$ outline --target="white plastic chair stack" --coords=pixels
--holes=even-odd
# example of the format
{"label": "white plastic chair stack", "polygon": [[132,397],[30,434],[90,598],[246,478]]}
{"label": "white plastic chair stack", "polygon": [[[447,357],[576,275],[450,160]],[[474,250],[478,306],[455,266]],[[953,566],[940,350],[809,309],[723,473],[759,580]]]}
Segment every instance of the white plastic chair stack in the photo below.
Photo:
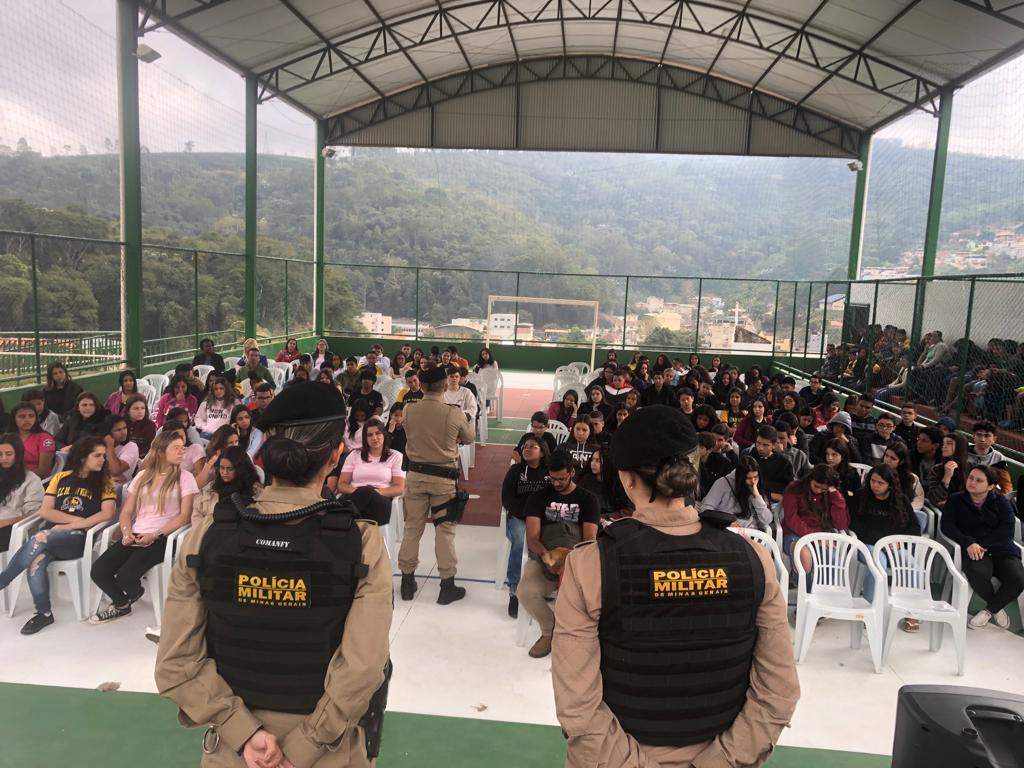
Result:
{"label": "white plastic chair stack", "polygon": [[233,356],[231,357],[225,357],[224,360],[226,370],[230,370],[230,369],[235,367],[240,359],[240,356]]}
{"label": "white plastic chair stack", "polygon": [[[844,534],[814,533],[800,538],[795,545],[792,560],[798,576],[797,610],[795,643],[797,663],[802,663],[807,656],[818,619],[825,618],[851,622],[851,648],[859,648],[861,643],[861,624],[865,625],[875,673],[881,673],[886,593],[885,575],[879,570],[866,546],[861,542]],[[875,578],[875,592],[871,601],[854,595],[854,584],[851,571],[859,553]],[[805,550],[809,551],[812,559],[811,586],[801,560],[801,552]]]}
{"label": "white plastic chair stack", "polygon": [[175,377],[176,373],[174,369],[171,369],[164,374],[166,378],[170,381]]}
{"label": "white plastic chair stack", "polygon": [[749,539],[769,552],[775,565],[776,575],[784,595],[788,595],[789,585],[789,572],[783,560],[779,547],[774,539],[767,533],[751,528],[730,528],[730,530]]}
{"label": "white plastic chair stack", "polygon": [[201,383],[205,386],[209,376],[214,370],[213,366],[207,365],[198,365],[193,368],[194,373]]}
{"label": "white plastic chair stack", "polygon": [[170,381],[168,377],[162,374],[150,374],[140,378],[155,389],[157,401],[168,386]]}
{"label": "white plastic chair stack", "polygon": [[549,422],[546,431],[554,436],[557,445],[561,445],[567,441],[569,437],[569,430],[564,424],[558,421],[553,420]]}
{"label": "white plastic chair stack", "polygon": [[289,377],[292,371],[291,366],[285,363],[269,362],[269,370],[274,381],[276,390],[280,391]]}
{"label": "white plastic chair stack", "polygon": [[[886,626],[882,654],[883,665],[888,656],[901,619],[908,618],[929,622],[929,650],[934,652],[940,650],[943,638],[944,624],[950,625],[956,649],[957,675],[963,675],[966,648],[967,610],[970,597],[970,587],[964,576],[954,570],[951,556],[940,543],[921,537],[897,535],[882,538],[875,544],[874,560],[880,571],[891,573],[891,584],[886,605]],[[941,559],[953,575],[952,602],[931,599],[930,573],[936,558]]]}
{"label": "white plastic chair stack", "polygon": [[575,369],[581,381],[591,373],[591,366],[585,362],[572,362],[567,366]]}
{"label": "white plastic chair stack", "polygon": [[136,385],[139,394],[143,395],[146,399],[148,407],[151,413],[155,408],[160,396],[156,389],[147,382],[143,380],[137,380]]}

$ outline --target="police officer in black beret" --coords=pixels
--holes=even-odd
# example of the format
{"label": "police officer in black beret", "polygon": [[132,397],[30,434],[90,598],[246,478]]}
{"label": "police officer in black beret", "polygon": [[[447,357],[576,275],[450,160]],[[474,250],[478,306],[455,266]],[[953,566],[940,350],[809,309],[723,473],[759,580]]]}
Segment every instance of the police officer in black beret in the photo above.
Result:
{"label": "police officer in black beret", "polygon": [[203,766],[330,768],[373,765],[377,753],[390,666],[388,647],[393,598],[390,561],[378,528],[372,522],[356,521],[350,504],[321,498],[321,487],[341,456],[346,412],[343,397],[334,386],[310,382],[287,388],[270,403],[259,425],[268,437],[260,452],[269,484],[255,502],[236,496],[219,502],[212,516],[189,534],[170,579],[155,677],[161,694],[180,706],[179,720],[188,727],[209,726],[203,742]]}
{"label": "police officer in black beret", "polygon": [[727,520],[714,524],[699,519],[693,500],[698,478],[688,458],[698,442],[691,422],[677,409],[655,404],[641,409],[617,427],[610,458],[635,509],[633,516],[607,525],[593,542],[585,542],[570,552],[557,598],[552,663],[557,714],[568,739],[567,768],[638,768],[642,766],[713,768],[762,765],[793,713],[799,692],[787,618],[786,600],[767,552],[724,526]]}

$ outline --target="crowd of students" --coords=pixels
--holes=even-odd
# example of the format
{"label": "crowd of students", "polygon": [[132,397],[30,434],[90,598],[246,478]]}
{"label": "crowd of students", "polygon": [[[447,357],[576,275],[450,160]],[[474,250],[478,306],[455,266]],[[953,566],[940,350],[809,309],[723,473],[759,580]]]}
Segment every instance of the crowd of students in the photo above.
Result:
{"label": "crowd of students", "polygon": [[[903,401],[899,415],[878,410],[871,394],[839,398],[816,373],[799,392],[794,378],[784,375],[769,376],[756,365],[742,373],[715,355],[706,368],[697,354],[686,360],[658,355],[654,361],[638,352],[624,365],[613,350],[598,375],[580,391],[571,389],[531,418],[531,430],[520,439],[502,486],[502,503],[507,513],[509,614],[515,617],[522,603],[539,623],[542,635],[529,653],[537,658],[550,652],[551,615],[537,591],[550,591],[557,578],[557,552],[588,537],[588,523],[629,515],[631,510],[606,449],[615,430],[638,409],[657,403],[678,407],[692,422],[699,436],[694,462],[699,475],[698,507],[733,515],[733,525],[772,532],[781,527],[784,550],[791,556],[797,539],[810,533],[852,531],[870,548],[885,535],[925,533],[928,525],[927,502],[942,512],[941,532],[962,550],[965,575],[986,605],[969,623],[977,629],[991,621],[1004,628],[1010,625],[1004,608],[1024,590],[1024,572],[1019,551],[1013,544],[1015,506],[1009,495],[1013,488],[1006,459],[994,446],[997,425],[985,420],[974,423],[973,445],[948,422],[923,427],[914,401]],[[530,574],[546,569],[547,583],[518,575],[524,545],[531,554]],[[569,432],[568,439],[558,446],[548,425],[559,421]],[[577,492],[594,496],[596,504],[580,504]],[[901,621],[903,631],[917,631],[916,620]],[[804,566],[810,569],[810,552],[803,550]],[[864,593],[870,597],[874,586],[869,578]],[[557,482],[568,471],[571,484]],[[570,521],[571,536],[563,530]]]}
{"label": "crowd of students", "polygon": [[[257,421],[278,391],[269,363],[253,339],[246,340],[237,364],[229,367],[206,338],[191,363],[179,365],[151,411],[133,370],[121,371],[117,388],[104,399],[81,388],[60,361],[48,365],[45,387],[27,391],[8,416],[0,411],[0,553],[10,549],[12,526],[37,513],[42,523],[9,558],[0,576],[0,590],[25,573],[36,611],[20,631],[31,635],[53,623],[46,566],[53,561],[82,557],[88,530],[99,523],[118,521],[113,543],[93,562],[91,578],[108,600],[89,620],[96,625],[125,616],[143,593],[142,576],[163,559],[168,537],[186,524],[198,525],[220,501],[236,493],[255,500],[264,484],[260,451],[264,438]],[[453,347],[425,350],[404,345],[389,358],[377,344],[359,358],[331,353],[324,338],[307,354],[291,338],[273,361],[292,368],[285,387],[300,381],[321,380],[341,390],[350,408],[343,460],[325,485],[324,494],[351,497],[361,515],[386,523],[390,516],[391,500],[404,491],[404,404],[423,396],[416,373],[429,365],[447,365],[450,374],[445,399],[474,419],[478,417],[476,391],[467,380],[470,363]],[[374,386],[381,377],[403,383],[386,417],[382,414],[384,399]],[[497,368],[497,361],[483,348],[473,369]],[[211,366],[209,376],[199,377],[196,366]]]}

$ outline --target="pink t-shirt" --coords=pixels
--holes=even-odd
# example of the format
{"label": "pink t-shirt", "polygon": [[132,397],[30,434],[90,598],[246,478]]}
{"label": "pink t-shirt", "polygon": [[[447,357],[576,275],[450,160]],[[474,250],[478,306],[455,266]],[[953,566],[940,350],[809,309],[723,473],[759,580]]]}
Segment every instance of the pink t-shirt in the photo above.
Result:
{"label": "pink t-shirt", "polygon": [[24,450],[24,463],[27,470],[35,472],[39,466],[40,457],[42,453],[54,453],[56,449],[55,446],[55,441],[52,435],[45,431],[35,433],[31,433],[23,442]]}
{"label": "pink t-shirt", "polygon": [[185,454],[181,466],[183,471],[191,473],[194,469],[195,463],[205,457],[205,448],[201,445],[197,443],[193,443],[185,449]]}
{"label": "pink t-shirt", "polygon": [[370,486],[377,489],[389,486],[394,478],[404,478],[406,473],[402,468],[403,455],[399,451],[391,450],[388,458],[384,461],[370,457],[369,461],[363,461],[359,450],[349,453],[342,468],[342,474],[352,473],[352,484],[356,487]]}
{"label": "pink t-shirt", "polygon": [[[195,478],[190,472],[182,470],[179,484],[166,497],[162,515],[158,511],[158,500],[159,480],[148,488],[145,494],[139,497],[132,529],[135,534],[153,533],[159,530],[172,519],[180,514],[182,497],[196,495],[199,491]],[[136,494],[144,473],[135,477],[127,487],[129,494]]]}
{"label": "pink t-shirt", "polygon": [[131,441],[129,441],[121,445],[115,447],[115,453],[118,459],[128,465],[128,468],[121,477],[115,479],[116,484],[124,484],[129,483],[140,461],[139,450],[138,445]]}

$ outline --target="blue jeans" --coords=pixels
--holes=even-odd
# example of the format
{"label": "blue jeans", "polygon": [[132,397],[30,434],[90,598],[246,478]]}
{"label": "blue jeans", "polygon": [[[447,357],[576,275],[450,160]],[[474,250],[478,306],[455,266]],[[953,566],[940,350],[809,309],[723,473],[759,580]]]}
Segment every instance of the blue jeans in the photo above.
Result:
{"label": "blue jeans", "polygon": [[81,557],[84,551],[85,531],[45,530],[45,541],[40,541],[33,534],[11,558],[7,566],[0,575],[0,589],[5,589],[21,572],[28,571],[27,579],[37,613],[48,614],[51,610],[47,567],[53,560],[71,560]]}
{"label": "blue jeans", "polygon": [[506,521],[506,528],[505,535],[511,546],[509,554],[506,578],[511,593],[515,594],[521,576],[522,566],[522,558],[525,539],[525,532],[526,526],[525,521],[508,514]]}

